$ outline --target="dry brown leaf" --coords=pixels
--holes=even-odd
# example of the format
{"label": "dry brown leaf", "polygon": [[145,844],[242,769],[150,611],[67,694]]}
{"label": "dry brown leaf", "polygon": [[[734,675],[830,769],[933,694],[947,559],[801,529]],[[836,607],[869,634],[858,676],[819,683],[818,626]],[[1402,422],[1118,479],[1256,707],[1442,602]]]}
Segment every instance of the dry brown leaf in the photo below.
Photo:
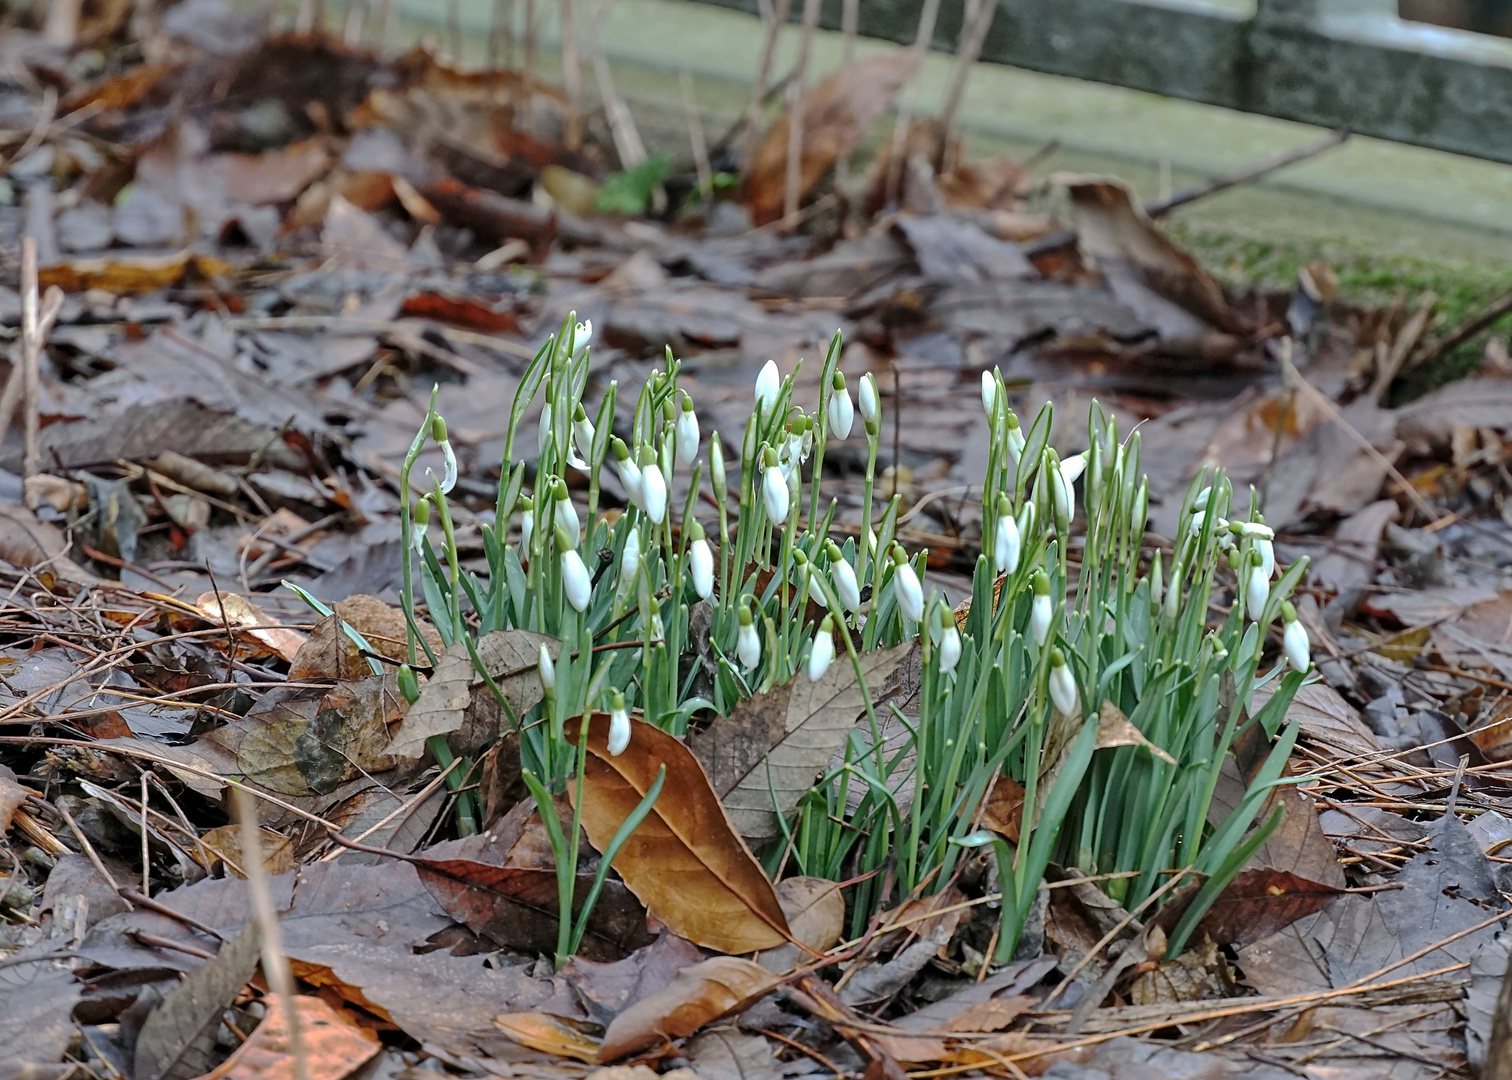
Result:
{"label": "dry brown leaf", "polygon": [[104,258],[74,260],[39,269],[38,280],[43,287],[57,285],[67,292],[80,292],[90,289],[100,289],[116,295],[131,295],[150,292],[176,285],[192,272],[207,280],[229,274],[232,266],[214,256],[186,251],[168,255],[122,255]]}
{"label": "dry brown leaf", "polygon": [[[396,757],[417,757],[424,753],[425,743],[431,737],[461,731],[461,746],[472,751],[491,744],[499,734],[500,714],[498,703],[477,673],[465,642],[456,642],[441,655],[435,669],[393,737],[388,751]],[[518,719],[541,699],[542,692],[537,669],[539,650],[544,644],[554,659],[562,645],[558,639],[522,629],[490,632],[477,642],[478,655]]]}
{"label": "dry brown leaf", "polygon": [[79,584],[93,584],[101,579],[68,557],[69,542],[60,529],[52,523],[39,521],[31,511],[20,505],[0,506],[0,558],[18,568],[35,570],[39,573],[51,573],[55,578]]}
{"label": "dry brown leaf", "polygon": [[314,792],[328,794],[360,774],[385,771],[395,764],[387,749],[389,726],[402,714],[404,702],[394,674],[342,682],[329,689],[279,687],[265,696],[242,720],[230,723],[218,733],[229,750],[233,744],[239,766],[248,779],[285,795],[306,796]]}
{"label": "dry brown leaf", "polygon": [[[376,1035],[347,1021],[320,998],[298,995],[294,1000],[298,1015],[303,1052],[304,1080],[342,1080],[379,1052],[381,1045]],[[281,997],[269,995],[267,1015],[247,1040],[220,1066],[198,1080],[296,1080],[298,1073],[289,1047],[288,1028]]]}
{"label": "dry brown leaf", "polygon": [[780,834],[776,813],[789,814],[846,739],[865,708],[865,694],[881,695],[913,645],[905,644],[864,654],[859,658],[865,686],[857,681],[855,666],[847,662],[833,663],[816,683],[801,677],[740,703],[729,715],[716,720],[709,728],[690,739],[690,748],[702,763],[731,820],[743,836],[764,840]]}
{"label": "dry brown leaf", "polygon": [[195,606],[207,621],[214,625],[228,624],[233,631],[241,631],[285,660],[292,661],[308,637],[303,632],[285,627],[269,616],[256,604],[237,594],[211,591],[202,594],[195,602]]}
{"label": "dry brown leaf", "polygon": [[598,1042],[563,1019],[549,1014],[537,1012],[521,1012],[499,1015],[494,1022],[505,1035],[524,1046],[547,1053],[591,1063],[598,1061],[600,1047]]}
{"label": "dry brown leaf", "polygon": [[[241,829],[239,825],[225,825],[209,830],[200,838],[204,848],[224,861],[229,872],[237,877],[245,878],[241,841]],[[297,868],[294,843],[291,838],[270,828],[262,827],[260,831],[261,854],[267,873],[277,875],[290,872]]]}
{"label": "dry brown leaf", "polygon": [[0,763],[0,837],[10,829],[16,809],[23,805],[31,792],[26,788],[17,782],[14,771]]}
{"label": "dry brown leaf", "polygon": [[610,1024],[598,1052],[599,1062],[613,1062],[692,1034],[709,1022],[744,1007],[776,986],[779,979],[764,968],[750,961],[734,957],[716,957],[682,970],[664,990],[644,998],[618,1015]]}
{"label": "dry brown leaf", "polygon": [[[859,60],[841,67],[806,94],[803,120],[800,195],[808,193],[837,161],[852,152],[874,123],[881,117],[916,66],[913,52],[901,50]],[[757,224],[767,224],[783,215],[789,136],[789,115],[785,112],[768,131],[750,164],[747,203]]]}
{"label": "dry brown leaf", "polygon": [[630,745],[617,757],[607,750],[609,716],[597,713],[590,721],[582,801],[582,824],[595,848],[602,852],[665,767],[666,777],[660,798],[614,859],[613,867],[643,904],[674,933],[705,947],[728,953],[745,953],[776,947],[790,938],[785,916],[770,881],[732,825],[699,762],[678,739],[649,724],[633,719]]}
{"label": "dry brown leaf", "polygon": [[[369,594],[354,594],[332,605],[334,611],[350,626],[361,634],[378,654],[397,662],[405,662],[408,657],[407,627],[403,612],[397,607]],[[435,654],[440,655],[445,647],[431,622],[421,619],[419,623],[420,632]]]}
{"label": "dry brown leaf", "polygon": [[984,806],[981,821],[983,827],[997,833],[1010,843],[1016,844],[1019,839],[1026,792],[1022,785],[1008,776],[999,774]]}
{"label": "dry brown leaf", "polygon": [[783,975],[828,949],[841,939],[846,905],[838,885],[832,881],[816,877],[799,876],[780,880],[775,889],[794,940],[758,954],[757,960],[765,969]]}
{"label": "dry brown leaf", "polygon": [[1099,713],[1096,748],[1100,749],[1124,746],[1142,746],[1159,759],[1173,766],[1178,764],[1168,753],[1148,740],[1118,707],[1110,700],[1104,700]]}
{"label": "dry brown leaf", "polygon": [[341,680],[359,679],[371,673],[368,664],[357,645],[341,626],[342,621],[336,614],[322,618],[313,628],[309,637],[300,647],[291,662],[288,678],[291,683],[332,679]]}

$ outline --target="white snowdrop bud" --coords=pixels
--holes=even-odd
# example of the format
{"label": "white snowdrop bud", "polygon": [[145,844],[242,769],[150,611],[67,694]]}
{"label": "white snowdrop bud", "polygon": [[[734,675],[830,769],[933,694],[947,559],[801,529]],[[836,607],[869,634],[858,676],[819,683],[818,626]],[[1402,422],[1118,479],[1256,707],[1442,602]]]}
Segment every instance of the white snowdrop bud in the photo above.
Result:
{"label": "white snowdrop bud", "polygon": [[743,604],[738,613],[739,625],[737,633],[736,652],[737,658],[744,669],[748,671],[752,670],[759,664],[761,657],[761,644],[759,632],[754,624],[754,618],[748,605]]}
{"label": "white snowdrop bud", "polygon": [[1033,584],[1034,596],[1032,601],[1030,622],[1032,635],[1037,647],[1043,647],[1048,639],[1053,612],[1048,579],[1041,570],[1035,573]]}
{"label": "white snowdrop bud", "polygon": [[1051,492],[1054,502],[1054,509],[1056,520],[1070,523],[1075,513],[1075,502],[1073,484],[1067,477],[1058,460],[1052,456],[1050,460],[1050,472]]}
{"label": "white snowdrop bud", "polygon": [[1276,567],[1273,544],[1270,539],[1259,538],[1253,541],[1253,549],[1260,555],[1260,567],[1264,574],[1267,581],[1273,577]]}
{"label": "white snowdrop bud", "polygon": [[1049,680],[1049,690],[1053,704],[1059,712],[1068,716],[1076,716],[1079,711],[1079,695],[1075,681],[1065,661],[1063,654],[1057,649],[1052,652]]}
{"label": "white snowdrop bud", "polygon": [[854,410],[844,376],[841,372],[836,371],[832,385],[832,392],[828,401],[827,414],[829,433],[838,440],[844,440],[848,438],[854,422]]}
{"label": "white snowdrop bud", "polygon": [[1305,672],[1310,669],[1310,641],[1305,629],[1297,618],[1294,608],[1289,601],[1284,603],[1282,608],[1285,625],[1283,636],[1283,650],[1288,663],[1297,670]]}
{"label": "white snowdrop bud", "polygon": [[611,454],[620,482],[632,504],[644,512],[644,490],[641,471],[624,442],[616,436],[611,439]]}
{"label": "white snowdrop bud", "polygon": [[691,397],[684,394],[675,427],[676,443],[676,458],[679,464],[690,466],[696,460],[701,439],[699,425]]}
{"label": "white snowdrop bud", "polygon": [[989,421],[994,417],[997,394],[997,387],[996,380],[992,371],[988,370],[981,373],[981,397],[984,410]]}
{"label": "white snowdrop bud", "polygon": [[423,549],[423,544],[430,517],[430,497],[426,496],[417,503],[411,515],[410,533],[408,538],[409,546],[412,551],[419,552]]}
{"label": "white snowdrop bud", "polygon": [[458,463],[452,445],[448,439],[442,439],[439,444],[443,453],[444,463],[443,476],[440,483],[440,490],[442,494],[449,494],[454,488],[458,478]]}
{"label": "white snowdrop bud", "polygon": [[563,549],[560,554],[560,570],[565,594],[570,605],[580,613],[586,610],[591,598],[591,581],[585,566],[576,549],[564,544],[565,536],[558,535],[558,543]]}
{"label": "white snowdrop bud", "polygon": [[668,493],[665,479],[659,467],[654,463],[648,463],[642,470],[643,508],[649,520],[654,524],[661,524],[666,516]]}
{"label": "white snowdrop bud", "polygon": [[592,457],[592,449],[595,436],[595,429],[582,406],[578,404],[575,409],[572,430],[573,440],[578,457],[572,465],[586,472]]}
{"label": "white snowdrop bud", "polygon": [[954,616],[946,605],[941,604],[939,609],[941,613],[941,632],[938,651],[938,670],[941,675],[951,675],[958,664],[962,651],[962,643]]}
{"label": "white snowdrop bud", "polygon": [[909,621],[918,622],[922,620],[924,604],[922,585],[912,566],[903,554],[902,549],[898,548],[895,553],[894,589],[901,613]]}
{"label": "white snowdrop bud", "polygon": [[861,602],[859,586],[855,572],[850,563],[843,558],[837,547],[831,554],[830,571],[838,599],[843,609],[852,612],[859,610]]}
{"label": "white snowdrop bud", "polygon": [[1060,460],[1059,465],[1062,476],[1068,484],[1073,483],[1080,478],[1086,468],[1088,456],[1086,451]]}
{"label": "white snowdrop bud", "polygon": [[787,480],[780,466],[770,462],[764,470],[762,489],[762,495],[765,512],[775,527],[780,527],[786,523],[790,507],[790,495]]}
{"label": "white snowdrop bud", "polygon": [[810,682],[818,682],[833,661],[835,656],[833,637],[834,624],[831,616],[826,615],[816,633],[807,663],[807,674]]}
{"label": "white snowdrop bud", "polygon": [[580,522],[575,506],[563,486],[557,493],[553,501],[555,525],[566,531],[571,540],[570,546],[576,546],[580,537]]}
{"label": "white snowdrop bud", "polygon": [[696,539],[690,544],[689,557],[690,574],[696,594],[702,599],[709,600],[714,588],[714,561],[710,547],[700,528]]}
{"label": "white snowdrop bud", "polygon": [[1245,603],[1245,613],[1250,620],[1257,621],[1261,618],[1269,595],[1269,578],[1264,572],[1263,567],[1258,565],[1250,568],[1246,576]]}
{"label": "white snowdrop bud", "polygon": [[776,404],[780,391],[781,377],[774,361],[769,359],[761,369],[755,383],[755,399],[760,412],[770,412]]}
{"label": "white snowdrop bud", "polygon": [[541,684],[545,692],[549,695],[553,692],[556,686],[556,676],[554,662],[545,644],[539,646],[538,661],[538,673]]}
{"label": "white snowdrop bud", "polygon": [[574,325],[573,347],[574,355],[580,354],[589,344],[593,335],[593,328],[591,320],[585,320]]}
{"label": "white snowdrop bud", "polygon": [[619,587],[627,589],[636,581],[641,565],[640,533],[637,527],[632,527],[626,538],[619,565]]}
{"label": "white snowdrop bud", "polygon": [[1006,496],[1000,495],[998,499],[998,514],[994,538],[994,563],[998,574],[1012,574],[1017,568],[1020,560],[1021,548],[1021,537],[1017,524],[1009,511],[1011,505]]}
{"label": "white snowdrop bud", "polygon": [[618,756],[628,747],[631,736],[631,725],[622,692],[615,691],[611,703],[609,731],[607,739],[607,748],[611,756]]}
{"label": "white snowdrop bud", "polygon": [[880,401],[874,377],[870,372],[861,377],[858,389],[858,403],[863,422],[869,434],[876,433],[880,420]]}
{"label": "white snowdrop bud", "polygon": [[1018,417],[1010,410],[1007,416],[1007,454],[1012,462],[1017,465],[1026,442]]}

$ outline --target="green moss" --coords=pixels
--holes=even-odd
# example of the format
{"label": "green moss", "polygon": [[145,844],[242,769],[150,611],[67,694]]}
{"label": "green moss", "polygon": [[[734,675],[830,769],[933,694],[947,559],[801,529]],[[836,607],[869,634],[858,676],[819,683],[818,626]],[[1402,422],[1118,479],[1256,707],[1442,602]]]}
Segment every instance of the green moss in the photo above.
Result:
{"label": "green moss", "polygon": [[[1426,337],[1434,341],[1512,290],[1512,264],[1497,264],[1439,262],[1408,256],[1371,251],[1349,241],[1337,239],[1278,239],[1247,236],[1187,223],[1174,223],[1170,230],[1175,238],[1195,254],[1225,285],[1236,290],[1293,288],[1299,271],[1313,260],[1325,260],[1336,273],[1340,298],[1365,307],[1382,307],[1396,303],[1413,304],[1426,289],[1437,295],[1436,314]],[[1508,332],[1510,322],[1505,321],[1442,357],[1432,365],[1412,371],[1397,383],[1392,404],[1401,404],[1468,373],[1478,365],[1489,336]]]}

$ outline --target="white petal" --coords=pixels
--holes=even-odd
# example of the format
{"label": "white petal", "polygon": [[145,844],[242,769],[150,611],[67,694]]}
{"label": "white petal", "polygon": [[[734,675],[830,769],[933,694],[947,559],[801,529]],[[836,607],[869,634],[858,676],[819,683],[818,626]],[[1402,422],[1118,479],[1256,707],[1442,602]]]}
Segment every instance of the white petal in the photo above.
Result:
{"label": "white petal", "polygon": [[921,621],[923,616],[923,596],[921,584],[911,564],[905,562],[897,567],[895,573],[895,591],[901,612],[906,619],[916,622]]}
{"label": "white petal", "polygon": [[780,467],[771,467],[766,470],[763,480],[763,500],[766,513],[775,526],[780,526],[786,523],[789,513],[790,501],[788,484]]}
{"label": "white petal", "polygon": [[761,657],[761,647],[760,636],[754,624],[747,624],[739,627],[737,635],[736,655],[743,668],[750,670],[755,668],[759,664]]}
{"label": "white petal", "polygon": [[1247,577],[1245,600],[1245,614],[1253,621],[1257,621],[1261,618],[1269,593],[1269,579],[1260,566],[1252,567]]}
{"label": "white petal", "polygon": [[771,409],[776,403],[780,390],[781,378],[777,367],[774,361],[769,359],[759,372],[755,385],[755,399],[758,405],[763,411]]}
{"label": "white petal", "polygon": [[545,644],[539,646],[538,665],[538,674],[543,688],[548,692],[554,689],[556,685],[556,678],[554,662]]}
{"label": "white petal", "polygon": [[994,541],[994,557],[997,573],[1002,574],[1011,574],[1016,570],[1019,563],[1021,551],[1021,537],[1016,523],[1012,515],[1005,515],[998,520]]}
{"label": "white petal", "polygon": [[618,756],[628,747],[631,736],[631,729],[630,720],[625,709],[620,708],[612,710],[610,718],[610,727],[607,739],[607,748],[611,756]]}
{"label": "white petal", "polygon": [[1063,664],[1052,668],[1049,678],[1049,689],[1052,700],[1057,710],[1064,714],[1074,716],[1078,711],[1078,693],[1075,682],[1067,666]]}
{"label": "white petal", "polygon": [[1262,538],[1253,541],[1254,549],[1261,555],[1261,562],[1260,567],[1268,581],[1273,576],[1276,568],[1273,544],[1271,540]]}
{"label": "white petal", "polygon": [[714,576],[714,565],[711,551],[706,539],[697,539],[690,546],[690,573],[697,595],[703,599],[708,599],[713,594]]}
{"label": "white petal", "polygon": [[816,634],[807,665],[807,674],[810,681],[818,681],[823,675],[833,661],[835,653],[832,637],[821,629]]}
{"label": "white petal", "polygon": [[847,440],[853,425],[854,411],[848,391],[842,389],[833,393],[828,402],[828,420],[829,434],[838,440]]}
{"label": "white petal", "polygon": [[648,464],[642,472],[644,511],[652,524],[660,524],[665,519],[668,494],[665,480],[658,466],[654,464]]}
{"label": "white petal", "polygon": [[868,373],[861,379],[858,391],[858,404],[864,422],[869,425],[875,425],[880,420],[880,405],[874,377]]}
{"label": "white petal", "polygon": [[981,397],[984,410],[990,420],[994,414],[997,386],[992,371],[984,371],[981,375]]}
{"label": "white petal", "polygon": [[591,598],[591,581],[582,560],[575,549],[568,549],[560,555],[560,567],[565,593],[569,603],[576,611],[583,612],[587,607]]}
{"label": "white petal", "polygon": [[849,563],[842,558],[831,563],[831,573],[839,601],[845,610],[853,612],[859,610],[861,602],[859,588],[855,572]]}
{"label": "white petal", "polygon": [[690,410],[681,410],[676,423],[676,456],[679,464],[690,465],[696,460],[700,443],[700,428],[695,413]]}
{"label": "white petal", "polygon": [[960,659],[962,647],[959,632],[953,624],[944,629],[941,638],[939,649],[939,671],[942,675],[952,673]]}
{"label": "white petal", "polygon": [[1284,653],[1289,663],[1299,671],[1308,671],[1310,664],[1310,643],[1306,630],[1297,619],[1286,624],[1283,636]]}
{"label": "white petal", "polygon": [[1051,600],[1048,594],[1037,594],[1032,602],[1031,615],[1031,628],[1033,637],[1037,646],[1043,647],[1048,638],[1052,615],[1052,607]]}
{"label": "white petal", "polygon": [[440,445],[444,458],[444,474],[440,484],[441,494],[449,494],[455,486],[458,476],[458,466],[454,451],[449,439],[441,441]]}

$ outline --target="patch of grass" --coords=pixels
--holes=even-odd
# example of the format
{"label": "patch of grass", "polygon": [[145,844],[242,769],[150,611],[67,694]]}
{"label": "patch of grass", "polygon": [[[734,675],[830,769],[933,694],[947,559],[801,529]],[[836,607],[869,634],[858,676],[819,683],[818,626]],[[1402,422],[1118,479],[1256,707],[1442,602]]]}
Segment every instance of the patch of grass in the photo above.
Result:
{"label": "patch of grass", "polygon": [[[1432,290],[1438,298],[1435,317],[1426,337],[1434,341],[1512,290],[1512,264],[1496,265],[1444,262],[1370,251],[1350,242],[1333,238],[1295,239],[1260,238],[1176,222],[1169,228],[1176,239],[1194,253],[1226,286],[1236,289],[1291,289],[1301,269],[1314,260],[1325,260],[1337,274],[1340,298],[1365,307],[1382,307],[1397,303],[1413,303],[1424,290]],[[1465,375],[1478,365],[1489,337],[1507,333],[1510,325],[1505,321],[1429,365],[1409,373],[1395,387],[1392,404],[1402,404]]]}

